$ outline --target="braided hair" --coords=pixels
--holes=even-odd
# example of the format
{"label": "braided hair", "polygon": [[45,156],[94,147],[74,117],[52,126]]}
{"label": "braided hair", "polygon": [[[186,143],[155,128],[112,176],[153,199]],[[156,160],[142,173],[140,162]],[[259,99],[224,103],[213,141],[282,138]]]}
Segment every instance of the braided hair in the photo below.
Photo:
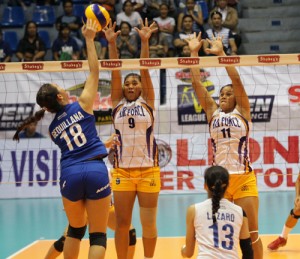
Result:
{"label": "braided hair", "polygon": [[57,98],[57,94],[59,94],[59,92],[57,88],[50,84],[43,84],[39,90],[36,96],[36,101],[39,106],[43,108],[36,112],[35,113],[35,114],[27,118],[18,126],[16,131],[13,137],[13,140],[18,141],[19,141],[19,133],[26,128],[29,124],[34,123],[36,123],[43,118],[46,110],[47,110],[52,113],[55,113],[59,111],[62,107],[62,105],[58,102]]}
{"label": "braided hair", "polygon": [[227,170],[224,167],[220,166],[214,166],[207,168],[204,175],[205,185],[206,183],[208,189],[211,194],[212,200],[212,213],[213,223],[216,224],[216,215],[215,215],[218,211],[220,207],[220,200],[222,199],[227,188],[229,183],[229,174]]}

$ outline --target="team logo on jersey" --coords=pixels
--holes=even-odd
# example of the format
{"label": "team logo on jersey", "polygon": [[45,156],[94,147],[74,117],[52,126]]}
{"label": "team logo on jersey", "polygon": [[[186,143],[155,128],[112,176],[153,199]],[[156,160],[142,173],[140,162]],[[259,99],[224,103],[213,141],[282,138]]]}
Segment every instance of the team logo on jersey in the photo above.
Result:
{"label": "team logo on jersey", "polygon": [[243,185],[241,188],[241,190],[242,192],[249,191],[249,189],[248,185]]}
{"label": "team logo on jersey", "polygon": [[159,165],[161,168],[166,166],[171,160],[172,156],[172,150],[169,144],[162,140],[158,139],[156,139],[156,143],[158,148],[159,164]]}
{"label": "team logo on jersey", "polygon": [[150,184],[150,186],[156,186],[156,183],[154,179],[151,179]]}

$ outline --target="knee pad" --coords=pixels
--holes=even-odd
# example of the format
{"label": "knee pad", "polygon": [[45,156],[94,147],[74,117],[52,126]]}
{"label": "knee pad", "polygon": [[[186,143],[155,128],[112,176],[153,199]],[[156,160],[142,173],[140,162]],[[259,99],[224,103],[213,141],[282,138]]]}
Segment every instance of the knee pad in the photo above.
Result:
{"label": "knee pad", "polygon": [[129,246],[133,246],[136,245],[136,231],[135,229],[131,229],[129,232]]}
{"label": "knee pad", "polygon": [[300,215],[296,215],[294,214],[294,210],[292,209],[290,213],[290,214],[293,218],[298,219],[300,218]]}
{"label": "knee pad", "polygon": [[54,245],[53,243],[55,250],[57,250],[58,252],[62,252],[64,247],[65,236],[62,236],[61,238],[54,242]]}
{"label": "knee pad", "polygon": [[69,237],[75,238],[80,240],[84,237],[87,226],[86,225],[82,227],[78,228],[75,228],[70,225],[69,224],[67,235]]}
{"label": "knee pad", "polygon": [[155,238],[157,237],[156,218],[157,207],[149,208],[140,207],[140,214],[143,232],[143,237],[146,238]]}
{"label": "knee pad", "polygon": [[107,242],[107,238],[106,233],[98,232],[94,232],[89,234],[90,246],[96,245],[99,246],[104,246],[102,247],[106,248]]}

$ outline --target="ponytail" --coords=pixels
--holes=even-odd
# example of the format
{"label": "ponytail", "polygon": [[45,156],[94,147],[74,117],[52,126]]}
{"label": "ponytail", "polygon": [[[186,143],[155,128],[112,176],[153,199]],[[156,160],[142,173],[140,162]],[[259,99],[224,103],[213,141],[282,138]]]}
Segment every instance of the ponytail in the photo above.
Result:
{"label": "ponytail", "polygon": [[40,109],[42,110],[36,111],[34,115],[27,118],[18,126],[16,131],[13,137],[14,142],[15,141],[19,141],[19,133],[26,128],[29,124],[33,123],[37,123],[39,121],[43,118],[45,113],[45,109]]}

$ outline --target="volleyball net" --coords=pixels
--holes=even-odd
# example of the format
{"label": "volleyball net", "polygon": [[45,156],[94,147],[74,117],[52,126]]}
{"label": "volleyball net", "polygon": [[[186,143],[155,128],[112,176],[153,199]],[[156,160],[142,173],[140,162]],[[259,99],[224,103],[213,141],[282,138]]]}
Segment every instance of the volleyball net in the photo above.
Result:
{"label": "volleyball net", "polygon": [[[156,98],[156,110],[155,135],[159,150],[159,160],[161,168],[162,193],[196,193],[203,192],[203,175],[205,170],[211,163],[212,157],[208,127],[205,114],[195,95],[191,85],[190,67],[195,66],[201,68],[201,80],[212,96],[217,100],[220,87],[231,82],[223,66],[236,66],[240,74],[250,101],[253,126],[250,136],[250,159],[257,176],[259,191],[292,190],[299,171],[300,87],[300,55],[290,54],[286,55],[273,55],[218,57],[147,59],[117,60],[107,60],[99,61],[100,71],[99,90],[94,103],[94,112],[96,119],[96,125],[101,139],[105,140],[114,131],[111,121],[111,101],[110,97],[111,77],[111,69],[121,69],[124,76],[130,72],[139,72],[139,69],[149,69],[155,90]],[[45,137],[33,139],[21,139],[19,143],[12,141],[12,137],[19,123],[39,109],[35,102],[36,94],[42,83],[55,83],[68,90],[70,102],[77,101],[89,72],[87,61],[8,63],[0,64],[0,172],[0,198],[42,197],[59,197],[59,167],[60,151],[48,136],[48,128],[53,116],[48,113],[38,124],[37,130]],[[112,166],[107,159],[108,168]]]}

